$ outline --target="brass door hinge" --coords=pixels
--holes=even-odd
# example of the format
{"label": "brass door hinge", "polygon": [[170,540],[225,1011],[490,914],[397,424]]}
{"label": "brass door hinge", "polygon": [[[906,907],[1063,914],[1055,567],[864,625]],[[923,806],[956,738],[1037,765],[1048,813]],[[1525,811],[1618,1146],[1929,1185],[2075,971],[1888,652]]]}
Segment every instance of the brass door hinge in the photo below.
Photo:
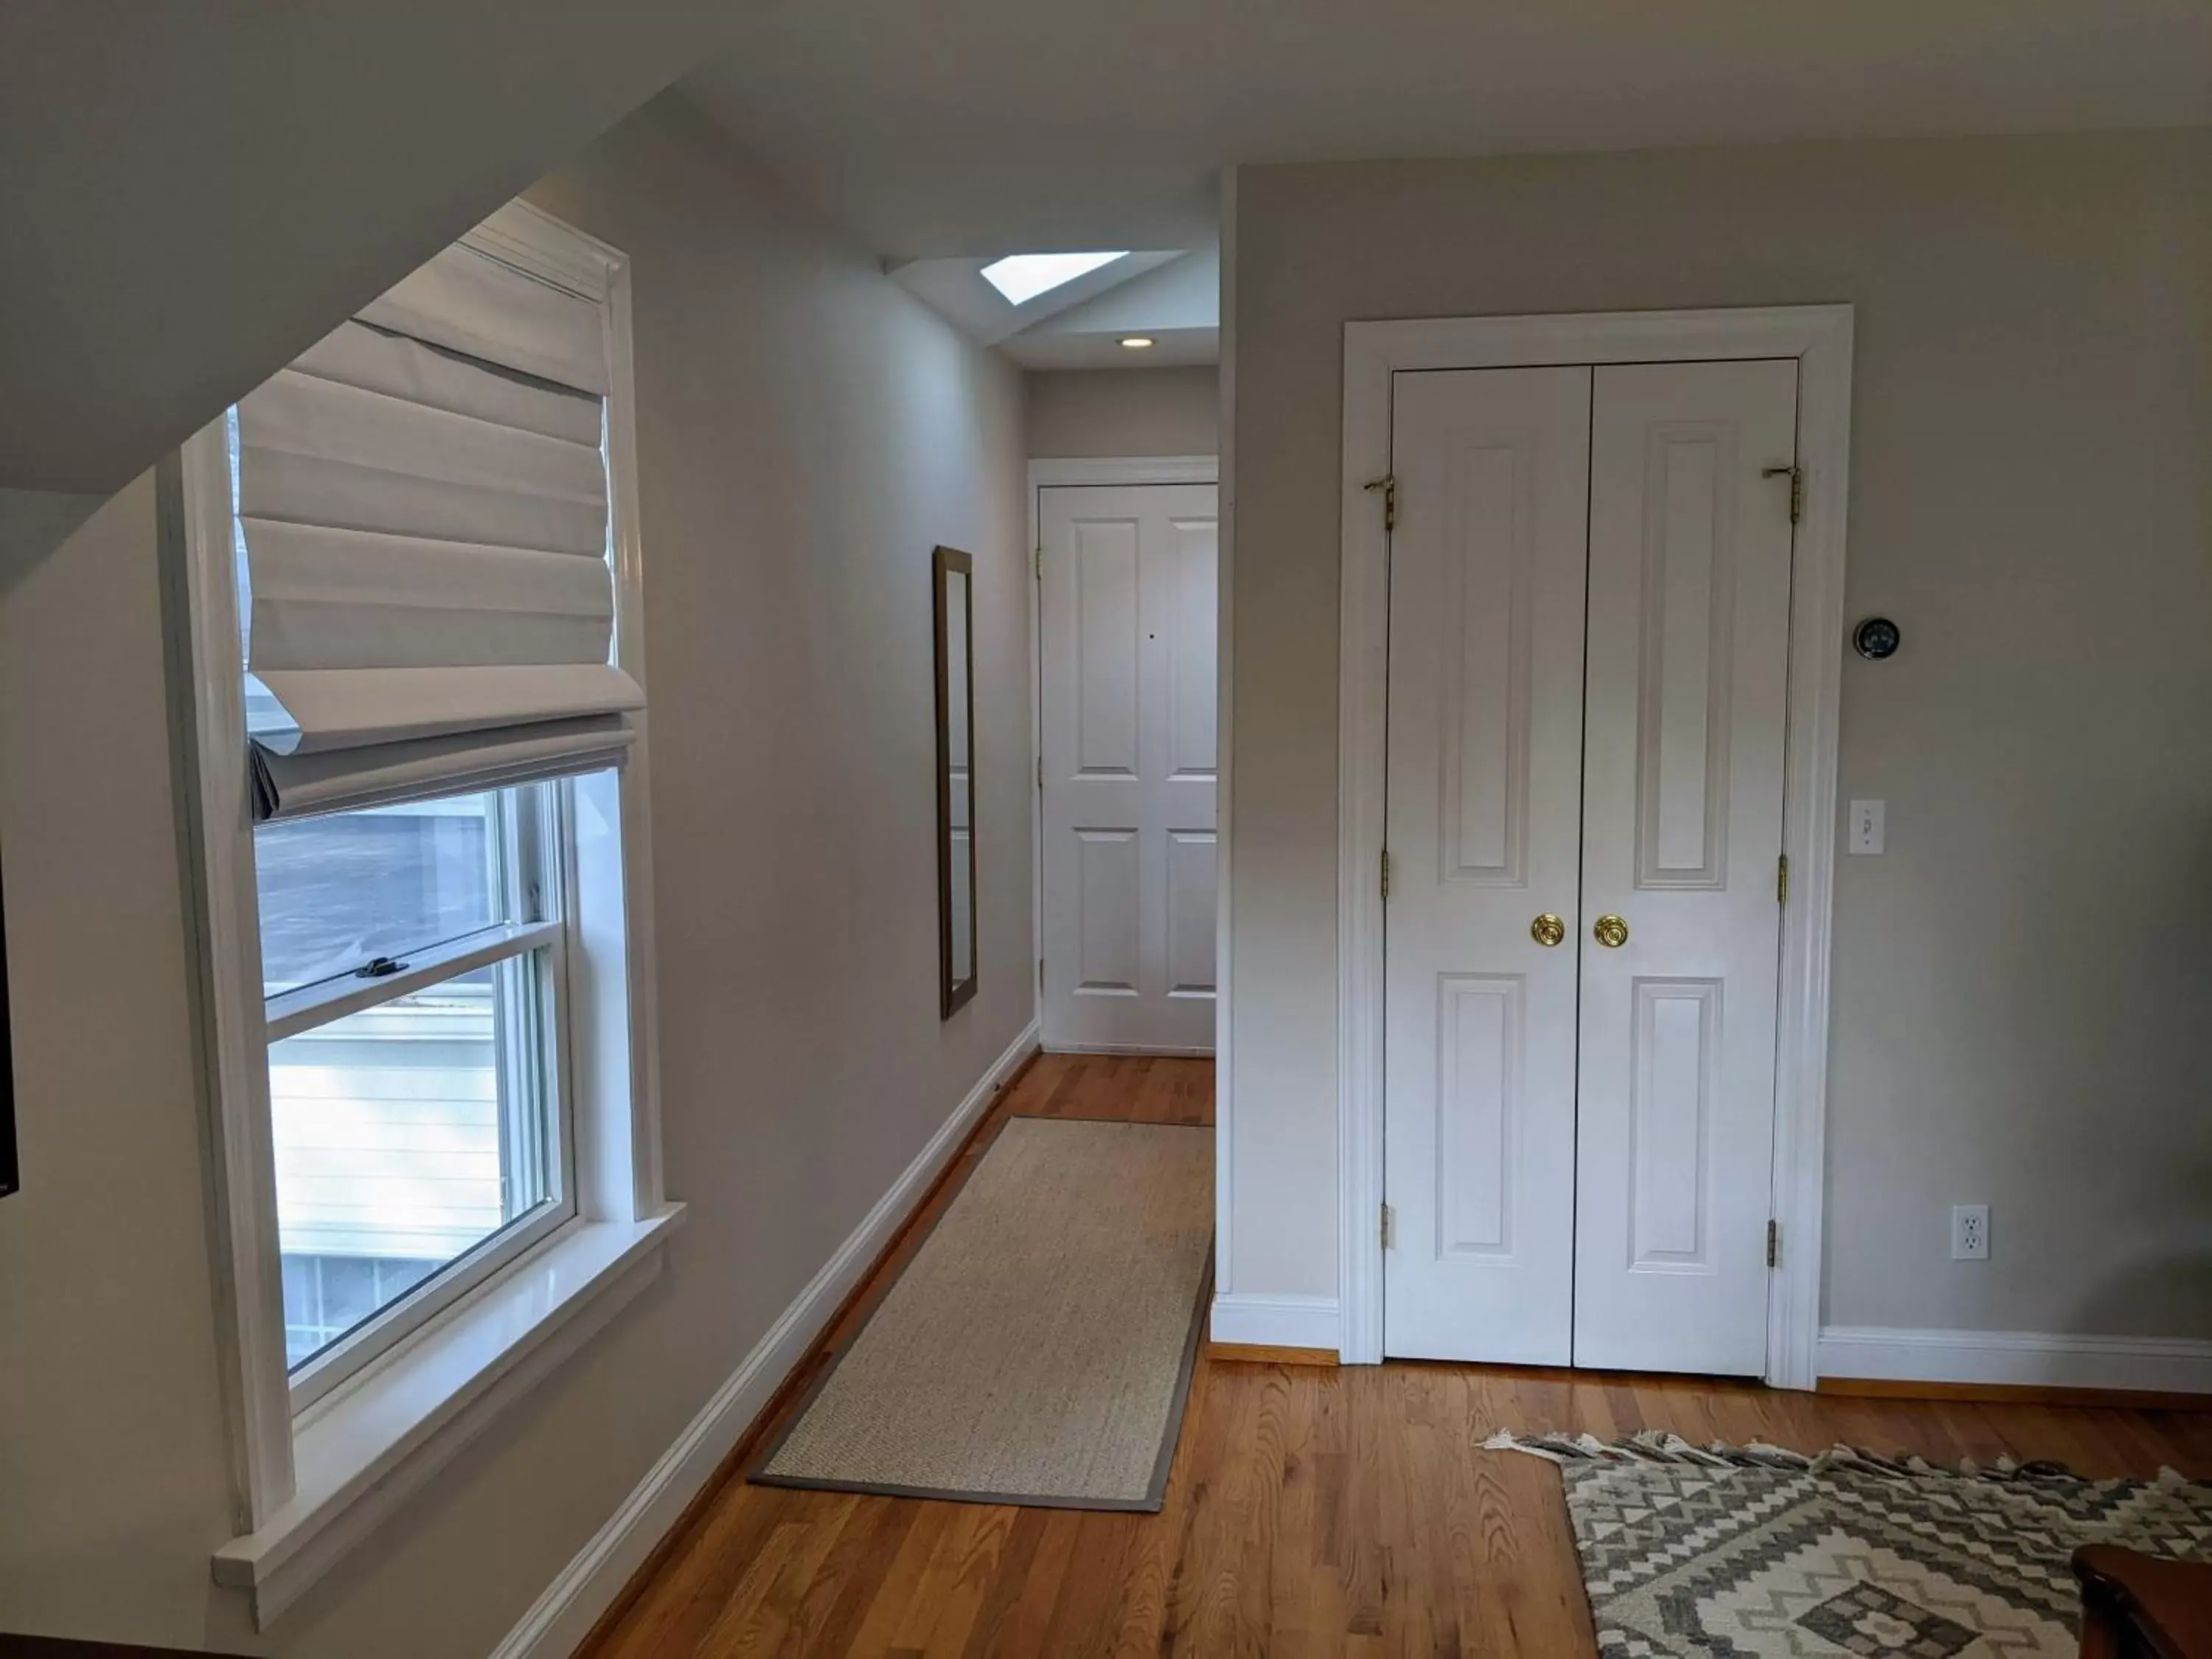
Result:
{"label": "brass door hinge", "polygon": [[1788,476],[1790,482],[1789,514],[1790,523],[1795,525],[1802,520],[1805,487],[1802,467],[1793,465],[1768,467],[1763,470],[1762,477],[1768,477]]}
{"label": "brass door hinge", "polygon": [[1778,1266],[1780,1234],[1778,1221],[1770,1218],[1766,1231],[1766,1266],[1771,1269]]}
{"label": "brass door hinge", "polygon": [[1381,854],[1380,865],[1380,897],[1385,902],[1389,900],[1390,890],[1390,858],[1386,848]]}
{"label": "brass door hinge", "polygon": [[1778,902],[1786,904],[1789,894],[1789,860],[1786,854],[1779,855],[1778,867]]}
{"label": "brass door hinge", "polygon": [[1035,579],[1041,583],[1042,578],[1042,549],[1040,545],[1034,552],[1033,571]]}
{"label": "brass door hinge", "polygon": [[1380,1207],[1379,1238],[1382,1249],[1387,1250],[1394,1247],[1395,1230],[1395,1216],[1392,1206],[1384,1202]]}
{"label": "brass door hinge", "polygon": [[1395,530],[1395,483],[1394,475],[1387,475],[1381,478],[1369,482],[1363,488],[1367,491],[1381,490],[1382,496],[1384,510],[1384,527],[1387,532]]}
{"label": "brass door hinge", "polygon": [[1045,982],[1046,963],[1044,958],[1038,958],[1037,969],[1038,985],[1041,992],[1044,988]]}

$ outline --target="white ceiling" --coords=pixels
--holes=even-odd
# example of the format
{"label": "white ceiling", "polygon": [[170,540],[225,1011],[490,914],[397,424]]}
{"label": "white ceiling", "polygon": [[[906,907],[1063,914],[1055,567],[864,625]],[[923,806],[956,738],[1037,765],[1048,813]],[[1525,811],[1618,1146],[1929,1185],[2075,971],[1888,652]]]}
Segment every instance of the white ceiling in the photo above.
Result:
{"label": "white ceiling", "polygon": [[1018,0],[776,0],[737,22],[740,40],[682,83],[694,100],[879,253],[912,258],[1098,246],[1195,247],[1214,223],[1212,173],[1225,162],[1361,159],[1790,140],[2212,124],[2212,5],[2203,0],[1098,0],[1077,8]]}

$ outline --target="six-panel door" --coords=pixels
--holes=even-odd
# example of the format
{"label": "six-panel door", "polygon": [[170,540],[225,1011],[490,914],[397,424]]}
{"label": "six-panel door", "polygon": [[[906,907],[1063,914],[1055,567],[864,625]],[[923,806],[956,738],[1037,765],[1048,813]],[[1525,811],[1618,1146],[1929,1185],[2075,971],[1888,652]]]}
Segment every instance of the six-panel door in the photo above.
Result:
{"label": "six-panel door", "polygon": [[1050,487],[1041,492],[1040,645],[1042,693],[1043,1044],[1048,1048],[1211,1053],[1215,1032],[1217,491],[1212,484]]}

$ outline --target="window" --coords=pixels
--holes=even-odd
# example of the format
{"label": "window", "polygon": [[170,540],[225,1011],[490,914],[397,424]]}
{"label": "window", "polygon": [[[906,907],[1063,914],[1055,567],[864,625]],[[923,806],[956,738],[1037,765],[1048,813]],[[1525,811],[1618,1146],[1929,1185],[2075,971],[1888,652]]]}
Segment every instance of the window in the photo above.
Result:
{"label": "window", "polygon": [[560,783],[543,783],[262,825],[254,838],[287,1358],[296,1396],[316,1397],[384,1349],[407,1322],[386,1316],[465,1289],[574,1212],[567,1153],[571,1138],[561,1057],[565,978],[559,965],[566,807]]}
{"label": "window", "polygon": [[191,820],[207,1021],[213,1176],[246,1533],[216,1553],[216,1579],[248,1587],[264,1626],[339,1553],[307,1546],[345,1513],[389,1509],[512,1394],[492,1385],[516,1365],[551,1364],[645,1282],[680,1208],[662,1198],[653,1084],[651,956],[631,949],[632,923],[649,908],[635,514],[628,405],[627,267],[619,253],[514,204],[339,326],[185,446],[164,553],[179,621],[175,691],[197,778]]}
{"label": "window", "polygon": [[1017,307],[1127,255],[1124,251],[1108,252],[1008,255],[982,267],[981,273],[1010,304]]}

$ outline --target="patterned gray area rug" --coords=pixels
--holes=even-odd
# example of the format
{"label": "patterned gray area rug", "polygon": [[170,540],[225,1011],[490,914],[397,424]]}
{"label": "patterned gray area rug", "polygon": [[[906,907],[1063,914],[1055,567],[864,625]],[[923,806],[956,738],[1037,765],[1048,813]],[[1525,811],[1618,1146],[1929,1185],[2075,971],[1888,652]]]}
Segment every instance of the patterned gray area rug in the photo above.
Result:
{"label": "patterned gray area rug", "polygon": [[1501,1432],[1485,1443],[1540,1455],[1559,1463],[1602,1659],[1690,1659],[1693,1656],[1743,1656],[1749,1659],[2072,1659],[2077,1651],[2078,1594],[2068,1565],[2074,1548],[2099,1540],[2186,1559],[2212,1556],[2212,1487],[2163,1470],[2156,1480],[2084,1480],[2048,1463],[1944,1470],[1917,1459],[1887,1459],[1840,1446],[1814,1457],[1770,1446],[1696,1448],[1677,1437],[1647,1433],[1620,1444],[1560,1436],[1524,1439]]}

